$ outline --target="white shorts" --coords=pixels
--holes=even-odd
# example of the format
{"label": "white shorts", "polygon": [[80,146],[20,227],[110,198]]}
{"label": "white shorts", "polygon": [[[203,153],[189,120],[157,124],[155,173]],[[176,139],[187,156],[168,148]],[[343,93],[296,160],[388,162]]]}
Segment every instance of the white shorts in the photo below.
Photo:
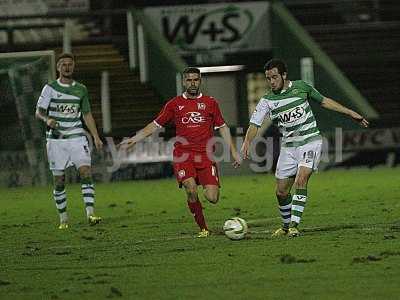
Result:
{"label": "white shorts", "polygon": [[90,151],[87,139],[84,135],[80,137],[68,139],[48,139],[46,149],[47,147],[47,153],[49,164],[50,169],[54,175],[62,175],[65,169],[71,166],[75,166],[77,169],[82,166],[91,166],[91,158]]}
{"label": "white shorts", "polygon": [[313,170],[317,170],[319,162],[320,162],[322,146],[322,140],[317,140],[298,147],[282,147],[280,153],[275,174],[277,179],[285,179],[296,175],[299,167],[302,166],[309,168]]}

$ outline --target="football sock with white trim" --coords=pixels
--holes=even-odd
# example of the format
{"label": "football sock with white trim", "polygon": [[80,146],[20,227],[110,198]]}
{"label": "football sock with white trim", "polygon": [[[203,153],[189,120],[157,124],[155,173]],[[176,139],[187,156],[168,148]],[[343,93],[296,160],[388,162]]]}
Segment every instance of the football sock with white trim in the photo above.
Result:
{"label": "football sock with white trim", "polygon": [[306,204],[307,198],[307,189],[296,189],[295,193],[293,196],[291,214],[291,220],[290,227],[297,227],[301,221],[302,214],[304,210]]}
{"label": "football sock with white trim", "polygon": [[53,197],[56,204],[56,207],[58,211],[60,219],[60,223],[65,223],[68,221],[67,210],[67,201],[65,188],[64,186],[62,187],[56,187],[53,191]]}
{"label": "football sock with white trim", "polygon": [[87,216],[90,216],[94,214],[94,206],[95,198],[94,200],[95,194],[95,192],[94,185],[91,178],[82,178],[81,183],[81,188],[84,204],[85,202],[85,207]]}
{"label": "football sock with white trim", "polygon": [[285,199],[281,199],[277,197],[278,201],[279,210],[282,220],[282,228],[287,229],[289,228],[289,226],[291,219],[291,213],[292,201],[292,197],[290,193],[289,193],[287,197]]}

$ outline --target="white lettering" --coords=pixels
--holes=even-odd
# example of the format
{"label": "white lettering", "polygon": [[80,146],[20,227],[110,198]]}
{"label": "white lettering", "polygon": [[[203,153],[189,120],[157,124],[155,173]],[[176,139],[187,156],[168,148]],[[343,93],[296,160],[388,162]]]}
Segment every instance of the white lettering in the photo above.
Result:
{"label": "white lettering", "polygon": [[187,124],[191,123],[196,124],[205,122],[205,117],[202,116],[200,112],[188,112],[185,117],[182,118],[182,122],[183,124]]}

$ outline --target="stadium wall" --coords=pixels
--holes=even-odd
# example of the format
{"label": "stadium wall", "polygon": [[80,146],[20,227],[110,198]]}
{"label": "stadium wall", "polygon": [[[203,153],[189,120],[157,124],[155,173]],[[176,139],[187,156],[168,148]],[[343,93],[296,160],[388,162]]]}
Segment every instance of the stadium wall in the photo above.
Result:
{"label": "stadium wall", "polygon": [[141,24],[143,27],[145,35],[145,42],[147,46],[147,50],[148,57],[147,62],[149,70],[149,82],[159,95],[164,99],[168,99],[175,96],[177,91],[177,74],[182,72],[187,66],[183,60],[176,52],[173,46],[168,43],[147,17],[145,17],[142,10],[132,8],[130,11],[136,24]]}
{"label": "stadium wall", "polygon": [[[301,78],[300,59],[304,57],[311,57],[314,62],[314,69],[315,87],[324,95],[337,100],[347,106],[363,114],[366,118],[371,119],[378,118],[378,114],[344,74],[338,68],[300,24],[296,20],[285,7],[282,3],[274,2],[272,6],[272,33],[273,55],[275,57],[284,59],[288,65],[290,79],[295,80]],[[331,131],[336,127],[341,127],[344,129],[352,129],[359,128],[358,125],[342,115],[329,112],[323,109],[317,104],[311,103],[317,119],[319,126],[322,131]]]}

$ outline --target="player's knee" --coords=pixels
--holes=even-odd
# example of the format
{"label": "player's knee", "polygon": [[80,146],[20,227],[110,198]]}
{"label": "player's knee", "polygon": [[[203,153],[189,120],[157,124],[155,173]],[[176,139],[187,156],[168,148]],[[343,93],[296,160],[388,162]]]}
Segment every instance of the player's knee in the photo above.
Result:
{"label": "player's knee", "polygon": [[207,193],[207,192],[204,194],[206,199],[210,202],[214,204],[216,204],[219,200],[219,193],[217,192],[211,192]]}
{"label": "player's knee", "polygon": [[306,188],[307,186],[307,177],[300,176],[297,178],[296,179],[294,183],[294,186],[297,188]]}
{"label": "player's knee", "polygon": [[90,166],[82,166],[78,169],[80,177],[82,178],[91,177],[91,170]]}
{"label": "player's knee", "polygon": [[287,198],[289,194],[289,192],[285,190],[281,190],[277,189],[276,192],[276,197],[281,200],[283,200]]}
{"label": "player's knee", "polygon": [[63,191],[65,188],[65,176],[55,176],[54,179],[54,189],[57,191]]}

